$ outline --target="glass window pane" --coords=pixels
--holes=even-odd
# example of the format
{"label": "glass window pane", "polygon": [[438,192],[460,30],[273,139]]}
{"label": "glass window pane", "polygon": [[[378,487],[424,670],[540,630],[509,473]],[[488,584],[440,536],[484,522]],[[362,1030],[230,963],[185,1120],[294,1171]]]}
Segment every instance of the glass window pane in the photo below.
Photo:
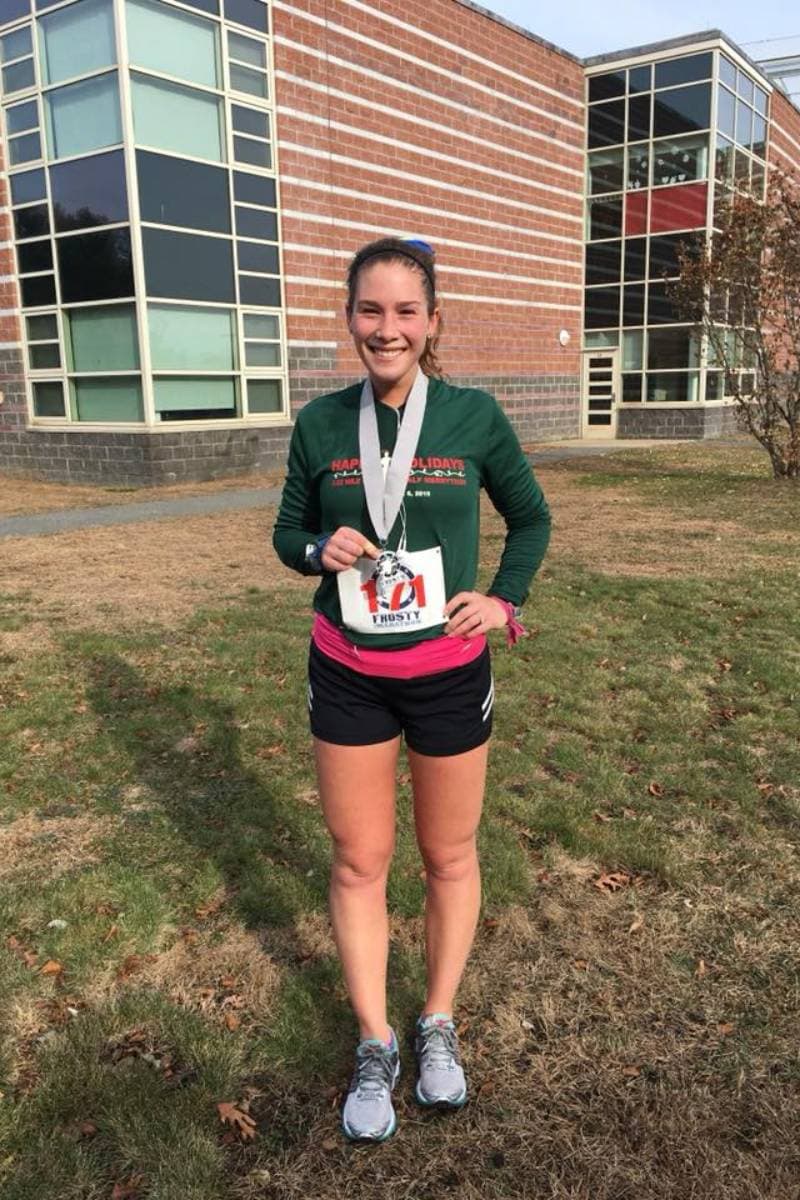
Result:
{"label": "glass window pane", "polygon": [[271,169],[272,165],[271,147],[268,143],[241,137],[233,137],[234,161],[247,164]]}
{"label": "glass window pane", "polygon": [[751,191],[754,197],[759,200],[763,200],[766,181],[766,175],[764,166],[758,162],[754,160],[751,165]]}
{"label": "glass window pane", "polygon": [[754,93],[754,82],[751,77],[740,69],[737,75],[737,90],[739,95],[748,102],[752,104]]}
{"label": "glass window pane", "polygon": [[35,382],[33,386],[34,414],[40,417],[65,417],[65,411],[63,389],[61,382]]}
{"label": "glass window pane", "polygon": [[138,340],[134,305],[116,305],[66,310],[66,338],[68,365],[70,370],[86,372],[137,370],[139,366]]}
{"label": "glass window pane", "polygon": [[723,398],[722,383],[722,373],[718,371],[708,371],[706,375],[706,401],[719,400]]}
{"label": "glass window pane", "polygon": [[183,3],[190,7],[210,14],[219,15],[219,0],[183,0]]}
{"label": "glass window pane", "polygon": [[698,397],[698,372],[672,372],[648,373],[646,377],[646,400],[651,403],[694,402]]}
{"label": "glass window pane", "polygon": [[50,170],[51,191],[55,229],[59,232],[127,221],[128,212],[123,151],[116,151],[112,153],[89,157],[53,166]]}
{"label": "glass window pane", "polygon": [[622,340],[622,370],[641,370],[643,363],[643,333],[638,331],[624,333]]}
{"label": "glass window pane", "polygon": [[37,101],[29,101],[6,109],[6,120],[7,130],[10,135],[37,127],[39,123]]}
{"label": "glass window pane", "polygon": [[228,185],[228,173],[225,168],[197,163],[138,150],[136,155],[141,217],[143,221],[225,233],[230,232],[230,199]]}
{"label": "glass window pane", "polygon": [[649,186],[649,168],[650,154],[648,145],[644,144],[630,147],[628,151],[628,179],[627,186],[629,190],[638,190]]}
{"label": "glass window pane", "polygon": [[655,63],[655,87],[660,88],[710,78],[712,71],[712,54],[708,52]]}
{"label": "glass window pane", "polygon": [[718,135],[715,156],[715,176],[717,180],[730,185],[733,180],[733,144]]}
{"label": "glass window pane", "polygon": [[755,89],[754,102],[757,113],[760,114],[766,118],[768,105],[768,94],[756,85]]}
{"label": "glass window pane", "polygon": [[31,7],[30,0],[3,0],[3,23],[8,22],[30,15],[30,11]]}
{"label": "glass window pane", "polygon": [[47,130],[48,154],[51,159],[62,158],[120,143],[122,139],[117,79],[116,73],[78,82],[45,94],[45,111]]}
{"label": "glass window pane", "polygon": [[719,69],[720,78],[734,90],[736,86],[736,68],[730,60],[721,54],[720,56]]}
{"label": "glass window pane", "polygon": [[75,415],[79,421],[90,422],[141,422],[143,418],[143,407],[141,385],[137,379],[79,379],[72,381]]}
{"label": "glass window pane", "polygon": [[278,246],[239,241],[237,245],[238,266],[240,270],[271,274],[279,274]]}
{"label": "glass window pane", "polygon": [[623,191],[624,153],[622,149],[607,151],[594,151],[587,156],[588,189],[591,194]]}
{"label": "glass window pane", "polygon": [[266,69],[266,48],[263,42],[232,32],[228,32],[228,47],[230,59],[262,69]]}
{"label": "glass window pane", "polygon": [[25,277],[19,281],[23,307],[35,307],[54,304],[56,300],[55,281],[54,274]]}
{"label": "glass window pane", "polygon": [[42,157],[40,137],[38,132],[34,132],[12,139],[8,142],[9,158],[10,165],[15,165],[36,160]]}
{"label": "glass window pane", "polygon": [[[6,35],[0,39],[0,62],[5,63],[32,53],[31,28],[29,24]],[[2,12],[0,19],[4,24],[8,18]]]}
{"label": "glass window pane", "polygon": [[743,146],[749,146],[751,139],[753,113],[749,106],[738,99],[736,106],[736,141]]}
{"label": "glass window pane", "polygon": [[645,237],[640,238],[630,238],[625,241],[625,252],[624,277],[626,281],[644,279],[646,275],[646,258],[647,242]]}
{"label": "glass window pane", "polygon": [[624,327],[639,326],[644,325],[645,284],[640,284],[626,285],[623,289],[623,302],[622,323]]}
{"label": "glass window pane", "polygon": [[262,205],[274,209],[276,202],[275,181],[270,178],[241,171],[234,171],[234,194],[236,200],[244,203]]}
{"label": "glass window pane", "polygon": [[245,362],[248,367],[280,366],[280,348],[278,344],[260,343],[245,343]]}
{"label": "glass window pane", "polygon": [[280,335],[279,317],[265,314],[244,314],[244,334],[246,338],[258,338],[278,340]]}
{"label": "glass window pane", "polygon": [[706,222],[707,184],[698,182],[654,190],[651,199],[650,228],[652,233],[666,232],[675,230],[705,227]]}
{"label": "glass window pane", "polygon": [[649,369],[692,368],[699,366],[699,343],[697,337],[689,327],[679,327],[677,328],[653,329],[648,333],[648,358],[647,365]]}
{"label": "glass window pane", "polygon": [[260,0],[224,0],[224,15],[229,20],[266,34],[268,30],[267,19],[267,6]]}
{"label": "glass window pane", "polygon": [[697,84],[691,86],[675,88],[655,95],[653,130],[654,137],[669,136],[709,128],[710,122],[711,84]]}
{"label": "glass window pane", "polygon": [[229,378],[205,378],[196,376],[184,378],[154,378],[155,411],[164,415],[170,413],[180,413],[183,419],[203,419],[212,416],[236,416],[236,396],[234,380]]}
{"label": "glass window pane", "polygon": [[260,413],[280,413],[282,409],[281,384],[279,380],[247,380],[248,409],[251,414]]}
{"label": "glass window pane", "polygon": [[268,139],[270,135],[269,120],[269,114],[261,110],[244,107],[233,103],[231,107],[233,129],[238,132]]}
{"label": "glass window pane", "polygon": [[677,323],[680,319],[672,301],[667,293],[667,284],[663,282],[651,282],[649,286],[648,303],[648,325]]}
{"label": "glass window pane", "polygon": [[267,277],[261,278],[253,276],[239,275],[239,289],[240,303],[270,307],[280,307],[282,301],[280,280]]}
{"label": "glass window pane", "polygon": [[57,342],[47,344],[33,345],[29,348],[30,366],[32,370],[47,370],[60,367],[60,351]]}
{"label": "glass window pane", "polygon": [[232,244],[228,238],[216,238],[144,228],[142,232],[147,291],[148,295],[184,299],[229,302],[235,302],[232,251]]}
{"label": "glass window pane", "polygon": [[625,100],[618,100],[589,107],[588,122],[588,148],[621,143],[625,141]]}
{"label": "glass window pane", "polygon": [[586,329],[619,326],[620,287],[585,288],[585,302],[584,325]]}
{"label": "glass window pane", "polygon": [[639,373],[635,374],[624,374],[622,377],[622,403],[641,403],[642,382],[643,376]]}
{"label": "glass window pane", "polygon": [[586,246],[585,255],[586,260],[585,283],[591,285],[614,283],[618,283],[620,279],[621,263],[621,241],[615,241],[594,243]]}
{"label": "glass window pane", "polygon": [[41,204],[22,208],[14,211],[14,227],[17,240],[40,236],[50,232],[49,217],[47,205]]}
{"label": "glass window pane", "polygon": [[650,90],[652,79],[652,69],[650,65],[630,68],[629,73],[628,87],[630,93],[636,93]]}
{"label": "glass window pane", "polygon": [[678,254],[681,247],[689,248],[691,235],[670,235],[650,238],[650,255],[649,272],[650,278],[658,279],[667,276],[674,277],[680,274]]}
{"label": "glass window pane", "polygon": [[49,314],[40,314],[26,317],[27,335],[29,341],[40,341],[58,338],[57,316]]}
{"label": "glass window pane", "polygon": [[596,348],[617,347],[619,340],[619,332],[614,330],[599,332],[588,332],[584,334],[584,345],[588,348]]}
{"label": "glass window pane", "polygon": [[221,87],[216,25],[165,5],[147,0],[127,0],[126,10],[130,64],[211,87]]}
{"label": "glass window pane", "polygon": [[593,240],[620,236],[622,219],[622,198],[612,199],[591,199],[587,201],[587,218],[588,222],[587,237],[589,241]]}
{"label": "glass window pane", "polygon": [[155,370],[232,370],[235,366],[233,315],[230,310],[150,304],[148,308],[148,319],[152,365]]}
{"label": "glass window pane", "polygon": [[236,231],[241,236],[273,241],[277,241],[277,213],[249,208],[236,205]]}
{"label": "glass window pane", "polygon": [[146,78],[132,73],[131,78],[136,143],[195,157],[221,161],[223,157],[221,102],[215,97],[178,85]]}
{"label": "glass window pane", "polygon": [[35,79],[33,57],[15,63],[2,69],[3,94],[8,95],[33,86]]}
{"label": "glass window pane", "polygon": [[717,123],[719,132],[733,140],[735,134],[735,112],[736,102],[734,96],[721,85],[718,90],[718,100]]}
{"label": "glass window pane", "polygon": [[642,95],[632,95],[628,101],[628,141],[635,141],[649,138],[650,130],[652,99],[651,94],[647,93]]}
{"label": "glass window pane", "polygon": [[766,143],[767,127],[765,119],[761,116],[755,115],[753,120],[752,139],[751,144],[754,153],[762,158],[766,157]]}
{"label": "glass window pane", "polygon": [[62,301],[66,303],[116,298],[133,295],[134,290],[131,260],[130,233],[126,227],[116,229],[61,237],[57,243]]}
{"label": "glass window pane", "polygon": [[20,274],[25,274],[44,271],[53,270],[52,248],[50,238],[40,241],[24,242],[17,247],[17,251]]}
{"label": "glass window pane", "polygon": [[264,98],[268,97],[267,78],[265,73],[260,72],[232,63],[229,68],[230,86],[232,90]]}
{"label": "glass window pane", "polygon": [[647,229],[647,219],[649,192],[644,190],[628,192],[626,200],[625,213],[625,234],[632,235],[645,233]]}
{"label": "glass window pane", "polygon": [[686,137],[676,140],[666,140],[653,143],[653,187],[693,181],[706,178],[708,169],[708,135]]}
{"label": "glass window pane", "polygon": [[626,85],[624,68],[623,70],[588,77],[588,97],[590,103],[601,100],[611,99],[625,94]]}
{"label": "glass window pane", "polygon": [[44,169],[38,169],[9,175],[12,200],[12,204],[17,205],[46,198],[46,182]]}
{"label": "glass window pane", "polygon": [[52,84],[116,64],[116,54],[112,0],[81,0],[39,20],[39,34],[40,62],[43,81]]}

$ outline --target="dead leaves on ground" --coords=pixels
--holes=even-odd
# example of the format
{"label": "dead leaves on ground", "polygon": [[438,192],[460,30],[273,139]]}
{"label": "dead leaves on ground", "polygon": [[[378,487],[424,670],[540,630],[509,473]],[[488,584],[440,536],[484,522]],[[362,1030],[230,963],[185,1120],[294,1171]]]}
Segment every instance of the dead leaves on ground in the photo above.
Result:
{"label": "dead leaves on ground", "polygon": [[158,1042],[143,1028],[134,1028],[118,1038],[109,1040],[100,1052],[100,1060],[115,1065],[132,1060],[140,1060],[153,1069],[159,1072],[168,1087],[180,1087],[196,1079],[197,1071],[195,1067],[180,1062],[170,1047]]}
{"label": "dead leaves on ground", "polygon": [[231,1127],[223,1136],[223,1142],[228,1144],[239,1139],[245,1141],[254,1139],[256,1135],[256,1122],[249,1114],[250,1103],[248,1098],[235,1102],[221,1102],[216,1105],[220,1121],[224,1124]]}

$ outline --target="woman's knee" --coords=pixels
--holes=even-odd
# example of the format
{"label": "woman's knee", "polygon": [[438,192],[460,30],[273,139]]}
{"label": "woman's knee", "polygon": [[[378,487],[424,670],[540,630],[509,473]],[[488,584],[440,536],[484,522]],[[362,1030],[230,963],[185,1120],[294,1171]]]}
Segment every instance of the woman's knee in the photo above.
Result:
{"label": "woman's knee", "polygon": [[351,847],[335,844],[332,868],[332,877],[339,885],[350,888],[369,887],[381,883],[385,884],[393,854],[393,846],[382,848],[367,847],[365,848]]}
{"label": "woman's knee", "polygon": [[458,882],[472,876],[478,868],[478,861],[476,841],[474,838],[457,846],[421,846],[420,849],[427,876],[443,882]]}

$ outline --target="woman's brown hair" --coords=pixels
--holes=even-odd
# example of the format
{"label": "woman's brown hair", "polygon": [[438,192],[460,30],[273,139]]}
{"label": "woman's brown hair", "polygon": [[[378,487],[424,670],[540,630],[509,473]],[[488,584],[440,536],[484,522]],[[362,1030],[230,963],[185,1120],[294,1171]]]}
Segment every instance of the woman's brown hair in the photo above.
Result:
{"label": "woman's brown hair", "polygon": [[[434,258],[434,254],[423,249],[419,242],[407,241],[393,237],[385,237],[363,246],[354,256],[348,268],[347,279],[348,296],[347,303],[348,316],[354,307],[358,276],[363,266],[373,262],[400,262],[419,275],[422,282],[428,312],[431,316],[438,306]],[[440,314],[436,332],[427,342],[419,361],[420,368],[425,375],[441,378],[444,374],[436,354],[442,330],[442,318]]]}

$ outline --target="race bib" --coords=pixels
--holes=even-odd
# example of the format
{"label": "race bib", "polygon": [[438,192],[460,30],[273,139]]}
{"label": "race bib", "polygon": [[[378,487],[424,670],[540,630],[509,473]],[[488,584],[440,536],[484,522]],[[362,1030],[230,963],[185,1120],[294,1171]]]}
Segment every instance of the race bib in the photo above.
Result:
{"label": "race bib", "polygon": [[337,582],[343,621],[346,627],[360,633],[385,634],[427,629],[444,623],[445,588],[441,548],[437,546],[423,551],[402,553],[391,587],[382,586],[377,576],[375,561],[367,557],[359,558],[352,568],[338,573]]}

